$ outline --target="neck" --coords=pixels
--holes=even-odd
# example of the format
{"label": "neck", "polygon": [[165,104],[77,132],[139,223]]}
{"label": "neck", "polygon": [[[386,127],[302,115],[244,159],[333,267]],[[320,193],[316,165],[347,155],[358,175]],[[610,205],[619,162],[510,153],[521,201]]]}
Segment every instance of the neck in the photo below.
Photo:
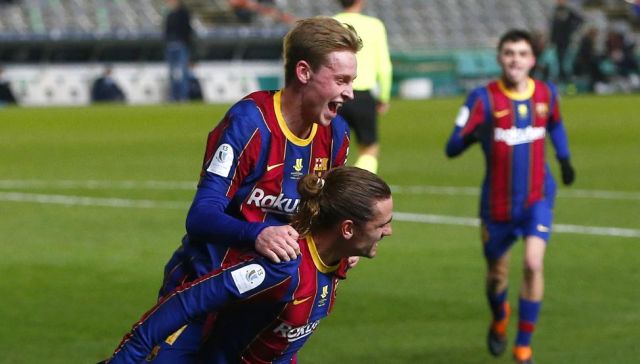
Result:
{"label": "neck", "polygon": [[330,232],[321,232],[319,233],[313,233],[312,236],[315,243],[318,254],[320,258],[326,265],[333,265],[337,264],[345,256],[338,247],[346,245],[344,244],[340,244],[336,236]]}
{"label": "neck", "polygon": [[361,1],[355,1],[353,5],[349,7],[343,9],[344,12],[353,13],[359,13],[362,11],[363,7],[363,2]]}
{"label": "neck", "polygon": [[502,77],[502,81],[506,89],[512,92],[517,93],[522,93],[528,90],[529,82],[529,78],[527,78],[519,82],[512,82],[508,81],[505,77]]}
{"label": "neck", "polygon": [[302,97],[303,91],[293,86],[285,86],[282,91],[281,96],[281,103],[280,101],[281,112],[285,122],[290,131],[299,138],[304,139],[308,137],[312,128],[312,123],[306,122],[302,113]]}

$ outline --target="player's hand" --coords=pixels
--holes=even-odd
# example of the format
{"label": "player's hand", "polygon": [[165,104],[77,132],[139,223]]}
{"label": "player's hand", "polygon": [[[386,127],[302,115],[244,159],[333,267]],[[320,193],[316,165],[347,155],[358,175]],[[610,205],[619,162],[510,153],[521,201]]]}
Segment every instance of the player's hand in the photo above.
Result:
{"label": "player's hand", "polygon": [[289,261],[295,259],[300,254],[299,245],[297,241],[299,235],[297,231],[287,224],[282,226],[271,226],[266,228],[261,231],[256,240],[255,247],[256,251],[270,260],[276,263],[280,263],[282,261]]}
{"label": "player's hand", "polygon": [[492,124],[488,122],[482,122],[473,130],[473,134],[476,140],[480,141],[488,138],[490,135],[492,131]]}
{"label": "player's hand", "polygon": [[562,179],[564,185],[570,185],[574,182],[575,178],[575,171],[570,162],[568,158],[564,159],[560,159],[559,162],[561,167],[561,171]]}
{"label": "player's hand", "polygon": [[487,122],[482,122],[475,127],[471,132],[464,137],[464,141],[467,146],[477,141],[481,141],[489,137],[492,131],[492,124]]}
{"label": "player's hand", "polygon": [[358,256],[352,256],[347,259],[348,263],[347,265],[349,269],[350,269],[356,266],[358,263],[360,259],[360,257]]}
{"label": "player's hand", "polygon": [[382,115],[387,113],[389,109],[390,108],[389,103],[382,102],[378,102],[376,106],[376,109],[377,113]]}

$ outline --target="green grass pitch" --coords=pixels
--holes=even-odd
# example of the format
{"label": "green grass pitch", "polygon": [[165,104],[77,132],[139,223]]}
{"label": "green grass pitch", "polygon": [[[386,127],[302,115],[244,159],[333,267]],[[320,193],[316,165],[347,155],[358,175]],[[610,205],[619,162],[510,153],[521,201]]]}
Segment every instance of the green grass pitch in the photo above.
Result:
{"label": "green grass pitch", "polygon": [[[153,304],[161,279],[163,266],[177,246],[184,231],[184,221],[198,175],[207,132],[216,124],[228,106],[194,104],[170,106],[105,106],[81,108],[0,108],[0,363],[91,363],[107,357],[141,314]],[[578,225],[582,233],[554,233],[545,259],[546,295],[533,343],[537,363],[637,363],[640,356],[640,237],[640,124],[638,95],[602,97],[565,97],[562,106],[578,180],[572,188],[560,187],[555,212],[555,224]],[[484,268],[477,227],[409,222],[398,219],[393,223],[394,235],[382,241],[376,259],[362,261],[341,286],[333,314],[323,321],[300,354],[300,363],[509,363],[511,358],[492,359],[484,348],[489,315],[483,293]],[[421,101],[393,101],[391,111],[381,119],[380,175],[392,185],[404,189],[394,195],[396,212],[475,218],[483,163],[477,147],[455,160],[446,160],[443,150],[462,98]],[[512,259],[510,300],[515,308],[521,274],[522,246],[517,244]],[[636,234],[635,238],[588,233],[592,227],[621,228]],[[458,188],[448,194],[425,186]],[[549,148],[552,171],[559,171]],[[513,340],[516,320],[512,320],[509,339]],[[412,194],[404,187],[424,188]]]}

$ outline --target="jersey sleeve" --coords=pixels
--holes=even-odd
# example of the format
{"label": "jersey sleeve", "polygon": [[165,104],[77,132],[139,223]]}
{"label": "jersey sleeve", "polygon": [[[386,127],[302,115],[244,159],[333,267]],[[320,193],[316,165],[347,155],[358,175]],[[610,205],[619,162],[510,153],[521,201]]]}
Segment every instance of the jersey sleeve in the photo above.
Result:
{"label": "jersey sleeve", "polygon": [[465,136],[471,134],[478,125],[484,122],[490,122],[490,111],[488,107],[488,97],[484,88],[479,88],[474,90],[468,95],[467,99],[460,109],[457,115],[453,131],[446,145],[445,152],[448,157],[454,157],[462,153],[471,144],[465,143]]}
{"label": "jersey sleeve", "polygon": [[264,154],[261,149],[265,143],[263,132],[257,124],[261,117],[253,101],[245,100],[233,106],[223,120],[209,135],[200,181],[186,221],[186,228],[189,235],[208,242],[229,244],[231,246],[248,246],[252,247],[258,235],[268,224],[260,222],[247,222],[229,215],[226,210],[230,202],[241,185],[252,179],[252,172],[263,162]]}
{"label": "jersey sleeve", "polygon": [[556,157],[558,160],[563,159],[569,159],[570,155],[568,143],[568,139],[559,108],[559,96],[556,88],[552,83],[547,83],[551,94],[550,101],[549,119],[547,124],[547,128],[553,145],[556,152]]}
{"label": "jersey sleeve", "polygon": [[191,283],[182,286],[161,299],[159,303],[142,316],[141,320],[135,324],[130,332],[126,335],[108,363],[141,363],[151,352],[153,347],[196,317],[206,314],[218,312],[223,307],[259,296],[262,302],[267,301],[277,302],[291,299],[285,293],[288,288],[297,277],[297,271],[301,257],[295,260],[278,264],[269,262],[261,258],[252,259],[231,267],[219,269]]}

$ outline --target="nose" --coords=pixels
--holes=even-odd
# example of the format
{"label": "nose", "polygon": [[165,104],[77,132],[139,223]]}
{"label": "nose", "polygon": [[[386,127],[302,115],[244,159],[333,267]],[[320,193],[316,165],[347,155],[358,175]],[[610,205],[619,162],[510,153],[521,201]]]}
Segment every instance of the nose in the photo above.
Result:
{"label": "nose", "polygon": [[392,235],[392,227],[390,223],[386,228],[386,229],[383,230],[383,236],[388,236]]}
{"label": "nose", "polygon": [[345,100],[346,101],[355,99],[354,98],[353,87],[351,83],[349,83],[342,92],[341,95]]}

